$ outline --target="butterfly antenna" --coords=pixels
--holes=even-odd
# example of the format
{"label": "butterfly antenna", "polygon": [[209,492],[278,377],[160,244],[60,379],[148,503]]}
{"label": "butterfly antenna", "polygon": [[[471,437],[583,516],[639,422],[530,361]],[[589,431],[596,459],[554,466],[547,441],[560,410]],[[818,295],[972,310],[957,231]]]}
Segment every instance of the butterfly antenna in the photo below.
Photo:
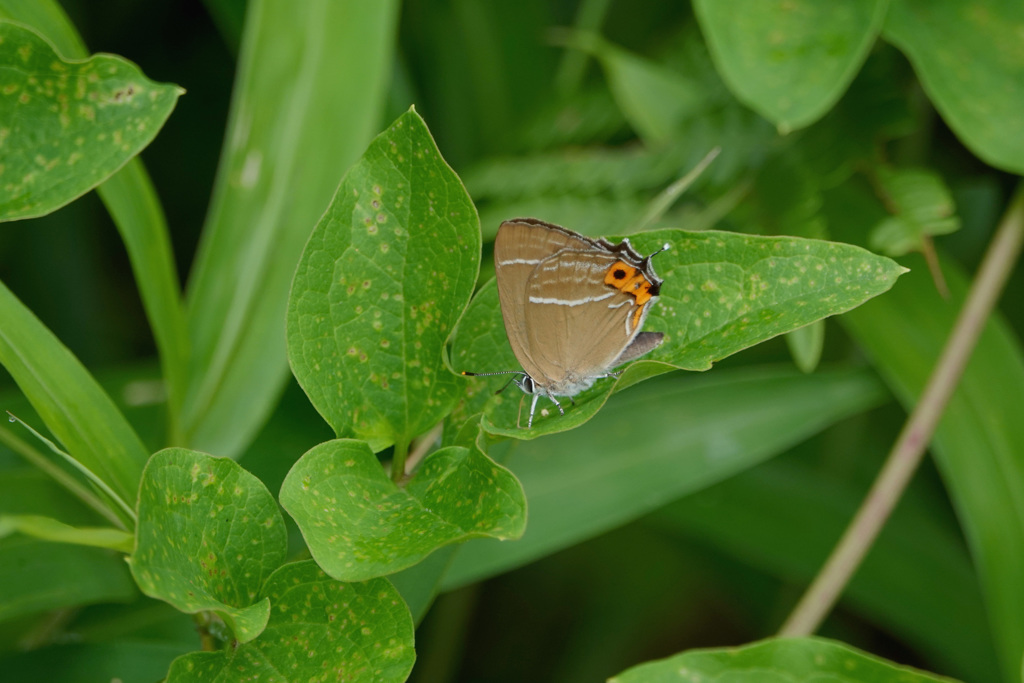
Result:
{"label": "butterfly antenna", "polygon": [[[460,374],[464,376],[476,377],[504,375],[508,374],[517,375],[525,375],[526,373],[519,371],[504,371],[488,373],[477,373],[466,371],[462,371]],[[499,389],[494,393],[497,395],[504,391],[507,387],[515,381],[517,377],[512,377]]]}

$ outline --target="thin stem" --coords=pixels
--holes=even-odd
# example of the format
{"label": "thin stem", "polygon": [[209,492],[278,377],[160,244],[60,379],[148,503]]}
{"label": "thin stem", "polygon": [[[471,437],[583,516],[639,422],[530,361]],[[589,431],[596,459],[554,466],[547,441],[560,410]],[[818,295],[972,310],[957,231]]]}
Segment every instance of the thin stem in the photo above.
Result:
{"label": "thin stem", "polygon": [[949,299],[950,293],[937,256],[934,245],[934,241],[930,235],[926,234],[922,236],[922,251],[931,274],[937,290],[943,299]]}
{"label": "thin stem", "polygon": [[637,232],[642,230],[648,225],[660,219],[664,214],[675,202],[682,193],[691,186],[721,151],[721,147],[715,147],[709,151],[701,161],[690,171],[674,182],[650,202],[644,216],[631,228],[630,232]]}
{"label": "thin stem", "polygon": [[408,442],[397,442],[394,446],[394,452],[391,467],[391,478],[396,484],[401,481],[405,474],[405,468],[408,451]]}
{"label": "thin stem", "polygon": [[411,450],[405,464],[405,469],[410,472],[414,470],[422,459],[426,456],[432,446],[440,437],[443,431],[443,423],[439,423],[428,432],[417,439],[414,446]]}
{"label": "thin stem", "polygon": [[893,447],[883,468],[857,513],[824,566],[780,631],[781,636],[806,636],[817,630],[861,562],[897,503],[921,460],[946,406],[956,387],[987,319],[994,307],[1024,243],[1024,189],[1019,188],[992,241],[946,345],[919,400]]}
{"label": "thin stem", "polygon": [[95,512],[122,530],[126,529],[123,521],[111,510],[104,503],[101,499],[70,474],[53,463],[40,452],[5,428],[0,427],[0,442],[22,457],[29,463],[48,475]]}
{"label": "thin stem", "polygon": [[18,422],[27,429],[38,439],[45,444],[56,454],[64,459],[109,496],[111,500],[121,508],[132,522],[137,522],[137,517],[134,510],[119,496],[111,489],[109,485],[84,465],[67,453],[58,448],[55,443],[48,439],[8,410],[8,415],[11,420]]}

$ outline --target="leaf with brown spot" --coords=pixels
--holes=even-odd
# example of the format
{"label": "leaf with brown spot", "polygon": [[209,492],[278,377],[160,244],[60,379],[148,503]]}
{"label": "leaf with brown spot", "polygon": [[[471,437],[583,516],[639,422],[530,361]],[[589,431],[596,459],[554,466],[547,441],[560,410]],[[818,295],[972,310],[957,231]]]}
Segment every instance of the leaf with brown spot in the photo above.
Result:
{"label": "leaf with brown spot", "polygon": [[63,59],[45,39],[30,28],[8,21],[0,21],[0,112],[0,221],[22,219],[45,215],[76,199],[113,174],[153,140],[184,91],[177,85],[154,83],[129,61],[113,55],[97,55],[85,61]]}
{"label": "leaf with brown spot", "polygon": [[168,448],[153,455],[144,472],[139,497],[135,552],[130,559],[131,571],[144,594],[166,601],[183,612],[216,611],[232,629],[242,643],[256,637],[266,625],[270,609],[266,598],[259,598],[265,580],[284,562],[287,544],[286,531],[278,506],[261,481],[232,461],[181,448]]}
{"label": "leaf with brown spot", "polygon": [[389,574],[412,566],[441,546],[475,537],[514,539],[522,536],[526,525],[526,501],[521,485],[510,471],[490,460],[475,441],[471,447],[451,446],[432,453],[403,490],[391,481],[366,443],[354,440],[333,440],[314,447],[295,464],[282,485],[280,501],[297,523],[315,560],[333,577],[343,580],[360,580]]}
{"label": "leaf with brown spot", "polygon": [[262,595],[272,604],[269,622],[260,637],[242,645],[217,652],[196,652],[181,656],[172,663],[167,679],[168,683],[215,681],[219,683],[271,680],[281,683],[294,683],[318,680],[342,680],[352,683],[399,683],[407,679],[415,660],[413,623],[407,608],[395,588],[384,578],[348,584],[331,579],[312,560],[284,565],[269,578]]}
{"label": "leaf with brown spot", "polygon": [[[665,333],[664,343],[647,355],[625,367],[619,379],[602,379],[593,387],[575,397],[575,406],[563,400],[564,416],[546,399],[539,400],[532,430],[525,428],[529,403],[521,392],[510,389],[496,396],[492,393],[508,378],[473,379],[474,393],[460,410],[464,415],[485,411],[484,427],[492,434],[529,439],[575,427],[595,416],[610,394],[655,375],[677,369],[704,371],[717,361],[766,340],[851,309],[889,289],[905,270],[894,261],[853,245],[794,237],[768,237],[716,231],[689,232],[671,229],[632,235],[629,240],[642,254],[650,254],[667,242],[672,247],[654,259],[655,270],[664,280],[659,297],[645,322],[644,330]],[[461,321],[453,339],[452,362],[456,370],[487,372],[519,369],[505,335],[494,281],[482,286]]]}

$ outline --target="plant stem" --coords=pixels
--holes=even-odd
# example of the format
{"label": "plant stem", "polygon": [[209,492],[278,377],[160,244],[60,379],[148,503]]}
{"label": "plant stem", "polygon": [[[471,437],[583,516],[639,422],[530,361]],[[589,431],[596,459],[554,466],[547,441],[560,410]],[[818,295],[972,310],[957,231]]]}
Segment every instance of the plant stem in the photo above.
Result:
{"label": "plant stem", "polygon": [[991,243],[950,336],[919,400],[893,447],[883,468],[857,513],[824,566],[779,632],[780,636],[806,636],[816,631],[867,553],[901,496],[922,458],[945,408],[957,385],[986,321],[994,307],[1024,243],[1024,185],[1018,190]]}
{"label": "plant stem", "polygon": [[394,446],[394,452],[391,467],[391,478],[396,484],[400,482],[405,474],[405,468],[408,451],[408,442],[396,442]]}

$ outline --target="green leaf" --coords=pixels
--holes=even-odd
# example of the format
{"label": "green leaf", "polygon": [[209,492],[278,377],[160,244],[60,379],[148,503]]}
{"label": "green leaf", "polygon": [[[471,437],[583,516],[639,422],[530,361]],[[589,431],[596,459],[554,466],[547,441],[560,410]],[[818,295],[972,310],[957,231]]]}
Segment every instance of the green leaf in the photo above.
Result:
{"label": "green leaf", "polygon": [[774,123],[784,133],[809,125],[824,115],[836,102],[850,84],[874,43],[886,15],[888,0],[839,0],[824,4],[808,0],[727,0],[697,0],[694,7],[717,68],[737,98]]}
{"label": "green leaf", "polygon": [[127,602],[138,595],[122,557],[102,549],[83,546],[51,543],[23,536],[0,539],[0,621],[45,611],[103,602]]}
{"label": "green leaf", "polygon": [[578,430],[531,441],[518,442],[506,462],[522,482],[530,507],[530,524],[522,539],[513,544],[477,540],[461,548],[445,579],[446,590],[513,568],[625,523],[678,498],[722,480],[775,455],[834,422],[878,404],[886,394],[874,376],[862,371],[839,370],[806,375],[792,370],[755,369],[720,371],[704,376],[662,379],[613,398],[603,416]]}
{"label": "green leaf", "polygon": [[922,251],[926,236],[949,234],[959,229],[960,224],[952,194],[940,176],[930,169],[899,169],[882,166],[876,170],[880,188],[893,215],[888,217],[875,226],[869,237],[870,247],[891,256],[901,256],[913,251]]}
{"label": "green leaf", "polygon": [[285,524],[275,501],[261,481],[232,461],[184,449],[172,448],[155,453],[145,470],[139,496],[136,550],[130,560],[131,571],[144,594],[164,600],[184,612],[216,611],[228,624],[243,643],[257,636],[266,624],[270,609],[266,599],[257,600],[265,579],[284,562],[287,544]]}
{"label": "green leaf", "polygon": [[819,638],[777,638],[739,647],[687,651],[669,658],[639,665],[609,679],[608,683],[681,683],[701,680],[743,683],[789,683],[796,680],[836,683],[936,683],[953,680],[892,663],[838,642]]}
{"label": "green leaf", "polygon": [[[879,413],[868,414],[813,443],[663,508],[647,519],[655,526],[716,547],[747,565],[761,570],[792,585],[803,585],[813,579],[864,498],[868,483],[850,473],[848,463],[831,472],[812,457],[815,451],[827,449],[826,460],[835,463],[878,444],[877,455],[882,457],[887,430],[872,430],[869,440],[858,440],[839,454],[835,449],[836,440],[851,443],[850,436],[876,424]],[[996,655],[976,574],[957,528],[924,488],[911,487],[904,495],[871,550],[843,592],[843,607],[862,615],[914,649],[939,668],[973,680],[996,681],[999,677]],[[875,460],[862,458],[864,471],[878,466]]]}
{"label": "green leaf", "polygon": [[345,176],[332,203],[311,236],[295,274],[287,317],[289,359],[296,377],[317,409],[340,437],[354,436],[368,441],[376,452],[393,443],[405,444],[440,421],[453,408],[459,393],[459,381],[443,364],[443,347],[472,292],[479,270],[481,241],[476,211],[458,176],[446,165],[422,119],[411,109],[374,140],[360,161]]}
{"label": "green leaf", "polygon": [[22,0],[0,0],[0,18],[7,19],[33,28],[54,45],[59,53],[67,57],[83,59],[88,56],[86,46],[72,23],[57,0],[39,0],[35,2],[27,3]]}
{"label": "green leaf", "polygon": [[284,323],[289,287],[304,244],[329,202],[343,173],[355,162],[379,127],[391,69],[399,3],[395,0],[366,3],[316,0],[301,3],[251,2],[247,11],[231,117],[210,209],[189,286],[188,313],[192,353],[189,383],[182,419],[189,446],[234,458],[250,442],[277,402],[288,375]]}
{"label": "green leaf", "polygon": [[[1024,424],[1019,418],[1024,399],[1024,354],[1017,339],[1000,316],[994,316],[987,324],[961,380],[944,413],[933,440],[933,452],[974,557],[982,585],[1005,678],[1013,680],[1024,645],[1024,596],[1024,511],[1018,502],[1024,499]],[[953,263],[944,258],[941,265],[952,295],[946,301],[936,291],[921,257],[907,256],[915,272],[888,295],[841,321],[870,357],[908,411],[914,406],[935,364],[965,298],[967,287],[965,277]],[[843,206],[841,212],[850,216],[853,211]]]}
{"label": "green leaf", "polygon": [[259,680],[293,683],[329,678],[356,683],[399,683],[407,678],[415,660],[413,624],[408,611],[397,592],[384,578],[360,583],[345,584],[331,579],[311,561],[286,564],[271,576],[263,593],[272,605],[270,619],[262,636],[251,642],[220,652],[197,652],[182,656],[173,663],[167,677],[167,683],[214,681],[225,683]]}
{"label": "green leaf", "polygon": [[814,371],[820,362],[824,344],[825,330],[825,321],[818,321],[792,331],[785,335],[785,340],[796,365],[801,371],[809,373]]}
{"label": "green leaf", "polygon": [[148,457],[148,452],[132,428],[110,398],[82,365],[4,285],[0,284],[0,363],[6,368],[51,432],[58,438],[76,460],[105,482],[129,505],[135,501],[142,469]]}
{"label": "green leaf", "polygon": [[48,541],[106,548],[128,553],[134,549],[134,535],[119,529],[98,527],[73,527],[50,517],[35,515],[0,515],[0,539],[15,532]]}
{"label": "green leaf", "polygon": [[1024,173],[1024,119],[1019,115],[1024,108],[1024,92],[1019,86],[1024,76],[1024,53],[1020,49],[1020,36],[1024,28],[1024,6],[1014,0],[961,0],[957,2],[932,2],[928,0],[892,0],[883,36],[899,48],[911,62],[927,94],[945,121],[965,145],[988,164],[1015,174]]}
{"label": "green leaf", "polygon": [[686,120],[698,114],[707,107],[707,96],[700,84],[664,66],[628,52],[594,34],[575,32],[570,39],[570,46],[595,56],[604,68],[610,89],[627,119],[639,135],[650,143],[668,142],[677,136]]}
{"label": "green leaf", "polygon": [[0,20],[0,63],[6,66],[0,77],[0,121],[7,122],[0,130],[5,156],[0,170],[0,220],[13,220],[45,215],[79,197],[119,169],[151,141],[166,120],[183,91],[179,87],[151,82],[133,64],[113,55],[98,55],[86,61],[65,61],[43,37],[25,26]]}
{"label": "green leaf", "polygon": [[[132,159],[97,188],[97,192],[107,207],[125,243],[158,350],[166,384],[172,420],[171,432],[177,440],[177,412],[180,408],[186,379],[188,344],[179,283],[164,213],[141,160],[137,157]],[[0,0],[0,17],[11,19],[32,27],[54,44],[59,52],[69,58],[84,59],[89,55],[77,32],[59,5],[51,0],[40,0],[30,3],[6,0]]]}
{"label": "green leaf", "polygon": [[6,683],[33,683],[40,680],[49,683],[81,683],[84,677],[97,681],[117,681],[121,683],[149,683],[162,679],[174,658],[183,653],[180,645],[162,642],[134,641],[96,643],[63,643],[26,652],[21,652],[0,659],[0,664],[3,668]]}
{"label": "green leaf", "polygon": [[[713,231],[693,232],[662,230],[631,236],[632,244],[643,254],[651,253],[667,242],[672,247],[655,259],[655,269],[664,280],[660,297],[646,320],[645,330],[665,333],[663,345],[625,369],[619,380],[605,379],[578,396],[562,417],[552,406],[539,405],[533,429],[517,428],[521,396],[511,391],[489,400],[484,426],[492,434],[529,439],[574,427],[594,416],[611,392],[673,368],[707,370],[712,363],[767,339],[848,310],[889,289],[904,269],[894,262],[853,245],[788,237],[765,237]],[[495,286],[483,286],[474,299],[454,336],[452,362],[457,371],[492,372],[519,368],[504,333]],[[474,380],[473,395],[484,397],[487,388],[500,386],[499,381]],[[483,408],[474,404],[470,414]]]}
{"label": "green leaf", "polygon": [[400,489],[385,473],[367,443],[354,440],[335,440],[317,446],[302,456],[286,477],[280,496],[281,503],[298,524],[314,558],[335,579],[355,581],[388,574],[414,565],[439,547],[469,538],[487,536],[502,539],[518,538],[524,533],[526,518],[526,501],[520,484],[509,471],[493,462],[477,447],[450,446],[430,454],[404,489]]}

